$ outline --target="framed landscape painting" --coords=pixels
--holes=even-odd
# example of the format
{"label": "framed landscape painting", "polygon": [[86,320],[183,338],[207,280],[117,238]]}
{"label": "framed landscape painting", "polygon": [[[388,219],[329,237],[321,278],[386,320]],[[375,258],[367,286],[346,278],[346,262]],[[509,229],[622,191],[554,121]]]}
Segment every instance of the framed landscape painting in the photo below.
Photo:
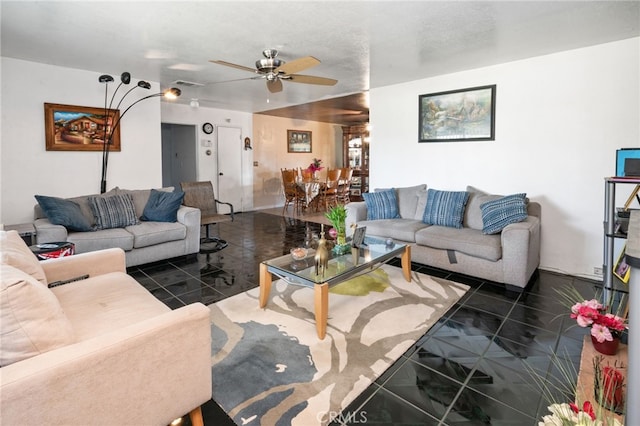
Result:
{"label": "framed landscape painting", "polygon": [[[102,151],[104,146],[105,132],[107,136],[112,132],[109,149],[111,151],[121,151],[120,138],[119,119],[120,115],[119,110],[109,109],[105,119],[105,109],[100,108],[44,103],[46,151]],[[112,127],[115,123],[116,127],[112,131]]]}
{"label": "framed landscape painting", "polygon": [[495,113],[496,85],[485,86],[421,95],[419,97],[419,142],[475,141],[488,141],[495,140]]}
{"label": "framed landscape painting", "polygon": [[312,153],[312,131],[292,130],[287,130],[287,143],[288,153]]}

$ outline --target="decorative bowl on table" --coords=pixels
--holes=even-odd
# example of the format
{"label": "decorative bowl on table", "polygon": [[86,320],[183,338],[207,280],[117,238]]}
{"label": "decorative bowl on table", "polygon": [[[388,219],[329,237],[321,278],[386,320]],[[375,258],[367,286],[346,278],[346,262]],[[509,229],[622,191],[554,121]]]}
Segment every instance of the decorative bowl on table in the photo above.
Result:
{"label": "decorative bowl on table", "polygon": [[308,253],[307,249],[302,247],[298,247],[290,250],[291,255],[294,260],[301,260],[305,259]]}

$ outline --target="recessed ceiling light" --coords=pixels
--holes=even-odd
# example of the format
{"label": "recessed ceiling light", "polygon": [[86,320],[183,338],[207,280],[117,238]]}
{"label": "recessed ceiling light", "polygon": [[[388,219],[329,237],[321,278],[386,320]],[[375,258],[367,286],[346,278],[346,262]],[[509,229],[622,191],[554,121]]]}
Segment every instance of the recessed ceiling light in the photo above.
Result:
{"label": "recessed ceiling light", "polygon": [[199,71],[203,69],[203,65],[189,64],[181,63],[179,64],[175,64],[168,67],[169,69],[187,71]]}

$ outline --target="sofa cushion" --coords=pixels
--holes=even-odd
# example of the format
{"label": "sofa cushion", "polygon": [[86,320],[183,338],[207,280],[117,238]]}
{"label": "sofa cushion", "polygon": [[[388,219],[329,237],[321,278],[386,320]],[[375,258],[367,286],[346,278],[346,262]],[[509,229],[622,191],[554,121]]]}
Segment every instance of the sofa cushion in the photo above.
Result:
{"label": "sofa cushion", "polygon": [[[147,203],[151,193],[151,189],[137,189],[133,190],[127,189],[123,189],[117,188],[117,194],[128,194],[132,196],[137,217],[143,216],[144,209]],[[174,187],[170,186],[171,187],[158,188],[157,191],[170,192],[174,192]]]}
{"label": "sofa cushion", "polygon": [[494,200],[483,203],[480,207],[482,212],[483,226],[482,232],[485,234],[495,234],[501,232],[504,227],[512,223],[520,222],[526,219],[528,215],[525,201],[526,197],[526,193],[520,193],[507,196]]}
{"label": "sofa cushion", "polygon": [[371,193],[363,193],[362,195],[367,207],[367,220],[388,219],[399,218],[397,197],[395,189],[390,189],[388,190],[384,190]]}
{"label": "sofa cushion", "polygon": [[92,223],[83,214],[79,204],[73,201],[55,197],[35,195],[36,200],[51,223],[63,226],[69,230],[76,231],[93,231]]}
{"label": "sofa cushion", "polygon": [[28,274],[12,266],[3,264],[0,268],[0,274],[2,278],[0,284],[0,367],[73,343],[75,339],[71,325],[64,313],[57,299],[50,289],[40,283]]}
{"label": "sofa cushion", "polygon": [[177,212],[184,198],[184,192],[180,191],[174,192],[168,192],[152,189],[151,192],[140,219],[144,221],[171,222],[177,222]]}
{"label": "sofa cushion", "polygon": [[438,249],[452,250],[492,261],[499,261],[502,257],[502,251],[500,235],[484,235],[482,231],[469,228],[455,229],[455,228],[440,226],[431,226],[420,230],[416,233],[415,240],[417,244]]}
{"label": "sofa cushion", "polygon": [[[52,288],[52,291],[67,314],[68,319],[72,326],[76,340],[81,341],[106,333],[121,329],[135,323],[161,315],[171,310],[130,276],[123,272],[111,272],[83,280]],[[78,291],[78,289],[89,286],[92,291]],[[91,321],[86,320],[91,317]]]}
{"label": "sofa cushion", "polygon": [[150,246],[171,241],[182,240],[186,239],[186,226],[180,223],[174,222],[142,222],[139,224],[126,227],[125,230],[133,236],[133,248],[138,248]]}
{"label": "sofa cushion", "polygon": [[109,197],[89,197],[89,202],[95,218],[96,225],[98,229],[105,229],[120,228],[138,223],[138,221],[131,194],[117,194]]}
{"label": "sofa cushion", "polygon": [[77,232],[68,233],[67,241],[75,244],[75,253],[82,253],[116,247],[128,251],[133,250],[134,236],[123,228],[112,228],[114,229],[99,230],[93,233]]}
{"label": "sofa cushion", "polygon": [[22,271],[31,276],[45,286],[47,286],[47,279],[41,264],[36,257],[16,231],[0,231],[0,258],[2,264],[12,266]]}
{"label": "sofa cushion", "polygon": [[396,218],[397,219],[385,219],[369,221],[364,221],[358,222],[358,227],[366,227],[366,235],[376,236],[384,238],[392,238],[409,242],[415,242],[415,233],[419,230],[429,226],[420,220]]}
{"label": "sofa cushion", "polygon": [[464,215],[463,226],[478,230],[482,230],[483,228],[482,213],[480,207],[480,205],[486,202],[494,200],[502,197],[502,195],[493,195],[471,186],[467,186],[466,190],[469,192],[469,198],[466,206]]}
{"label": "sofa cushion", "polygon": [[416,209],[413,219],[422,221],[425,209],[426,209],[427,198],[428,192],[425,184],[425,188],[418,191],[417,192],[418,197]]}
{"label": "sofa cushion", "polygon": [[429,189],[427,195],[426,207],[424,211],[423,219],[424,223],[433,225],[446,226],[456,228],[461,228],[462,224],[465,207],[470,193],[463,191],[442,191],[433,189]]}
{"label": "sofa cushion", "polygon": [[[419,217],[415,217],[421,193],[426,195],[426,184],[416,185],[417,186],[394,188],[396,192],[396,196],[399,216],[406,219],[421,219],[424,208],[424,204],[419,213]],[[388,191],[390,188],[384,188],[382,189],[375,189],[375,192]]]}

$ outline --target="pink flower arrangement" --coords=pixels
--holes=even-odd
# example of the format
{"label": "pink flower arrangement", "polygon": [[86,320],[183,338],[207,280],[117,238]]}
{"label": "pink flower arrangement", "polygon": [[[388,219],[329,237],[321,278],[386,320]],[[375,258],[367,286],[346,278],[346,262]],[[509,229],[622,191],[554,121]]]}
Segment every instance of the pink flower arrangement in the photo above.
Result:
{"label": "pink flower arrangement", "polygon": [[605,307],[595,299],[577,303],[571,307],[571,318],[576,319],[577,323],[580,327],[591,327],[591,334],[597,341],[601,343],[605,341],[612,341],[614,337],[619,337],[620,332],[624,331],[626,327],[624,319],[616,315],[605,312]]}
{"label": "pink flower arrangement", "polygon": [[311,163],[307,169],[313,172],[319,171],[323,169],[322,162],[322,160],[320,159],[314,158],[312,163]]}

